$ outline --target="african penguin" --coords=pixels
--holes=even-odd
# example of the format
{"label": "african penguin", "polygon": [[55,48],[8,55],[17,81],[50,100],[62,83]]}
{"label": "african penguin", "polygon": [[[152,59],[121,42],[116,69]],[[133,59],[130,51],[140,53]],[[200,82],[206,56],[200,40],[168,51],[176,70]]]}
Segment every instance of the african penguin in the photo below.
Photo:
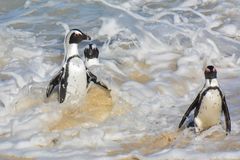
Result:
{"label": "african penguin", "polygon": [[89,44],[88,48],[86,48],[84,49],[85,63],[86,67],[88,68],[94,65],[99,65],[99,58],[98,60],[99,55],[99,51],[97,47],[95,47],[97,46],[93,44]]}
{"label": "african penguin", "polygon": [[85,65],[87,69],[87,72],[91,78],[96,77],[90,81],[92,81],[97,84],[101,86],[106,89],[110,90],[103,82],[99,81],[95,75],[93,75],[92,71],[94,72],[95,69],[99,70],[100,69],[99,65],[100,67],[99,58],[98,60],[99,55],[99,51],[95,44],[89,44],[88,47],[87,46],[84,50],[85,64]]}
{"label": "african penguin", "polygon": [[46,92],[46,96],[49,97],[56,85],[57,86],[58,84],[58,99],[60,103],[62,103],[66,100],[68,100],[74,103],[79,101],[86,95],[88,84],[92,81],[96,83],[101,83],[97,81],[97,77],[87,70],[84,64],[84,63],[80,57],[78,51],[78,44],[83,40],[87,40],[91,38],[77,29],[72,29],[66,36],[64,41],[65,47],[65,56],[61,70],[51,79]]}
{"label": "african penguin", "polygon": [[220,123],[221,121],[221,112],[223,111],[225,118],[226,127],[226,131],[228,134],[231,130],[231,122],[227,104],[226,103],[225,97],[223,93],[219,87],[217,79],[217,71],[214,66],[211,65],[206,67],[204,74],[205,74],[205,84],[203,88],[199,93],[184,115],[179,125],[180,129],[186,119],[189,115],[191,111],[195,109],[194,114],[194,123],[195,131],[198,133]]}

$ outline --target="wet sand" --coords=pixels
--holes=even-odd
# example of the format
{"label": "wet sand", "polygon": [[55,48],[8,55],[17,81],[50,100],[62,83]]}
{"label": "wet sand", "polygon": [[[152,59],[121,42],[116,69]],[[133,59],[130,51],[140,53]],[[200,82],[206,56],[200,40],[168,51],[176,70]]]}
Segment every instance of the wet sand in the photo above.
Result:
{"label": "wet sand", "polygon": [[159,135],[146,135],[140,138],[141,139],[137,139],[133,142],[129,143],[124,143],[121,145],[121,149],[119,150],[109,152],[108,155],[111,156],[125,154],[129,153],[133,151],[139,151],[141,154],[146,155],[154,153],[169,147],[173,142],[176,138],[178,134],[177,133],[177,132],[170,132],[168,133],[163,133]]}
{"label": "wet sand", "polygon": [[146,83],[150,81],[151,79],[151,77],[145,74],[138,71],[135,71],[131,72],[129,76],[130,78],[131,79],[140,83]]}
{"label": "wet sand", "polygon": [[118,159],[121,160],[140,160],[140,159],[134,156],[129,156],[129,157]]}
{"label": "wet sand", "polygon": [[85,100],[82,105],[78,106],[68,107],[63,108],[62,115],[61,119],[60,119],[52,125],[50,125],[49,129],[52,130],[63,130],[65,129],[74,127],[88,123],[99,123],[104,121],[110,114],[112,110],[113,103],[109,91],[100,87],[96,86],[92,86],[89,90]]}
{"label": "wet sand", "polygon": [[0,159],[3,160],[34,160],[34,158],[31,158],[19,157],[12,155],[10,155],[0,154]]}

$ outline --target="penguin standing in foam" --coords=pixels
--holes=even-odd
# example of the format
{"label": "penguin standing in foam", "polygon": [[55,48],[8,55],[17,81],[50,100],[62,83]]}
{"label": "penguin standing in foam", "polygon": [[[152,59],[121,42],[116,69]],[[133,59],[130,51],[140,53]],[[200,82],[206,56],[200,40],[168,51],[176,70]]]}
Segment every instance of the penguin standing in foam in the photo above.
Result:
{"label": "penguin standing in foam", "polygon": [[108,90],[109,90],[107,86],[102,82],[98,80],[96,76],[92,74],[92,70],[93,71],[93,73],[96,68],[98,72],[99,70],[97,69],[100,69],[99,65],[100,65],[99,61],[98,57],[99,59],[99,51],[95,44],[89,44],[88,47],[87,46],[84,50],[85,64],[85,65],[87,69],[87,74],[89,75],[88,77],[92,79],[88,81],[92,81],[97,84]]}
{"label": "penguin standing in foam", "polygon": [[60,71],[51,79],[49,84],[47,88],[46,95],[48,97],[50,96],[54,88],[58,85],[58,99],[60,103],[62,103],[67,100],[68,100],[74,103],[80,101],[86,94],[88,85],[90,81],[94,81],[96,83],[101,83],[97,81],[97,77],[90,72],[88,72],[86,68],[84,63],[80,57],[78,51],[78,45],[81,41],[86,40],[90,40],[91,38],[87,35],[77,29],[73,29],[68,32],[68,33],[65,38],[64,42],[65,48],[65,55],[62,67]]}
{"label": "penguin standing in foam", "polygon": [[99,61],[98,57],[99,59],[99,51],[97,47],[95,47],[97,46],[93,44],[89,44],[88,48],[86,48],[84,49],[85,63],[86,67],[89,68],[92,66],[96,65],[100,65]]}
{"label": "penguin standing in foam", "polygon": [[179,129],[181,127],[191,111],[195,109],[194,114],[194,124],[195,130],[196,132],[200,132],[220,123],[221,121],[221,112],[223,111],[225,118],[226,127],[226,131],[228,134],[231,130],[231,122],[227,104],[226,103],[225,97],[219,87],[217,79],[217,72],[214,66],[211,65],[206,67],[205,72],[205,80],[206,78],[205,84],[203,88],[197,96],[184,115],[179,125]]}

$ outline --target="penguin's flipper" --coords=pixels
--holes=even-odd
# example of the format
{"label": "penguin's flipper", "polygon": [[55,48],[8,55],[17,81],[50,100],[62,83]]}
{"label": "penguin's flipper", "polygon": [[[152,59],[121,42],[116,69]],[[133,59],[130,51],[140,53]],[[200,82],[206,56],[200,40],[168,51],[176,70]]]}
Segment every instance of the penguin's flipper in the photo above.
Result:
{"label": "penguin's flipper", "polygon": [[64,68],[62,68],[50,81],[47,88],[46,93],[46,97],[49,97],[51,94],[56,85],[58,85],[59,84],[64,71]]}
{"label": "penguin's flipper", "polygon": [[87,83],[89,84],[91,81],[100,86],[108,90],[110,90],[108,88],[104,83],[97,80],[97,76],[96,76],[93,74],[88,70],[87,71]]}
{"label": "penguin's flipper", "polygon": [[200,92],[193,102],[189,107],[187,111],[185,113],[182,119],[179,124],[178,128],[182,128],[181,127],[188,116],[193,109],[198,106],[200,96]]}
{"label": "penguin's flipper", "polygon": [[59,95],[58,99],[60,103],[63,103],[65,99],[66,95],[67,83],[67,75],[65,72],[64,76],[62,76],[60,81],[59,88]]}
{"label": "penguin's flipper", "polygon": [[230,133],[231,129],[231,123],[230,116],[227,104],[225,98],[225,97],[224,95],[222,102],[222,109],[224,113],[226,126],[226,132],[229,133]]}

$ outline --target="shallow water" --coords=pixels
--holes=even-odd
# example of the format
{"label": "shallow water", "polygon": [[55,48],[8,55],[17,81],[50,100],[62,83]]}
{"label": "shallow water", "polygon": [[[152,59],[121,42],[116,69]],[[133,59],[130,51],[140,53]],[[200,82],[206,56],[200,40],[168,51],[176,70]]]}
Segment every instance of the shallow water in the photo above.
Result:
{"label": "shallow water", "polygon": [[[38,159],[151,159],[236,159],[240,157],[240,112],[239,108],[240,80],[240,25],[239,21],[240,11],[239,7],[240,1],[214,0],[173,0],[169,1],[141,0],[126,1],[122,0],[83,0],[79,2],[75,0],[64,1],[28,0],[0,1],[0,111],[0,158],[19,159],[27,158]],[[100,50],[100,60],[102,65],[94,71],[111,87],[111,93],[92,85],[84,102],[80,106],[59,105],[56,93],[48,99],[44,98],[47,85],[52,76],[57,72],[62,62],[64,50],[63,43],[65,31],[68,28],[78,28],[92,37]],[[218,78],[222,89],[226,96],[232,122],[232,131],[229,136],[225,136],[225,122],[197,135],[189,129],[177,130],[178,123],[186,110],[204,84],[203,69],[208,64],[214,64],[218,71]],[[84,42],[78,47],[81,55],[88,42]]]}

